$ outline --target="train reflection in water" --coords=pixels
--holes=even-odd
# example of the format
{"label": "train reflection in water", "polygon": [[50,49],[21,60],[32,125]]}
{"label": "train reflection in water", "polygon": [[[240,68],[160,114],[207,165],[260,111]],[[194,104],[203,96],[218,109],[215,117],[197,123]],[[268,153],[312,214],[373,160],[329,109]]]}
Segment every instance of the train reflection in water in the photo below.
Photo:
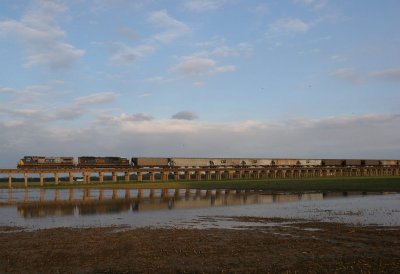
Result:
{"label": "train reflection in water", "polygon": [[271,194],[255,191],[225,190],[159,189],[158,190],[150,189],[143,190],[137,189],[116,189],[112,190],[98,189],[93,189],[45,190],[42,189],[38,190],[25,190],[24,193],[14,193],[10,189],[7,199],[3,199],[2,205],[12,204],[16,204],[20,217],[29,218],[72,215],[79,216],[99,214],[111,214],[125,212],[155,211],[164,210],[198,208],[244,205],[264,204],[319,200],[331,197],[354,195],[365,195],[365,193],[358,192],[287,194]]}

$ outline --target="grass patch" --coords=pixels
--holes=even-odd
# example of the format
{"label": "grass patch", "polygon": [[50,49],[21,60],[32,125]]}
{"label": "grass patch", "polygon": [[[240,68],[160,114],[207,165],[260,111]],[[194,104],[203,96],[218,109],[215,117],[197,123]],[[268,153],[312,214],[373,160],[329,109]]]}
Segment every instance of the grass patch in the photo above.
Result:
{"label": "grass patch", "polygon": [[[45,183],[44,188],[129,188],[156,189],[167,188],[171,189],[178,188],[207,189],[245,189],[272,191],[278,192],[281,191],[291,191],[295,192],[310,191],[389,191],[400,192],[400,176],[389,177],[342,177],[322,178],[280,179],[234,180],[210,181],[197,181],[193,180],[189,181],[179,180],[181,181],[155,182],[151,182],[147,181],[143,182],[92,182],[89,184],[84,184],[81,182],[70,185],[69,182],[60,182],[58,186],[53,183]],[[13,182],[13,188],[24,188],[24,182]],[[40,188],[39,182],[28,182],[29,188]],[[0,188],[8,188],[8,183],[1,182]]]}

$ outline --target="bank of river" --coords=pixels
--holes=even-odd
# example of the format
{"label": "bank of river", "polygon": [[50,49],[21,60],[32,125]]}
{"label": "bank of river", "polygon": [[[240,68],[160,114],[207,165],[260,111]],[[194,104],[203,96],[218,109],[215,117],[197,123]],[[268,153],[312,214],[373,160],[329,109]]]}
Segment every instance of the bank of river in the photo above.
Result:
{"label": "bank of river", "polygon": [[[368,226],[359,226],[344,224],[273,218],[252,218],[251,221],[259,225],[240,229],[220,229],[144,228],[130,229],[125,227],[80,229],[64,228],[20,232],[10,228],[2,228],[0,235],[0,273],[7,273],[400,273],[400,227]],[[249,223],[249,218],[237,217],[235,222]]]}
{"label": "bank of river", "polygon": [[0,273],[231,273],[400,273],[400,194],[383,192],[331,192],[273,193],[255,190],[159,189],[103,188],[37,189],[0,189]]}

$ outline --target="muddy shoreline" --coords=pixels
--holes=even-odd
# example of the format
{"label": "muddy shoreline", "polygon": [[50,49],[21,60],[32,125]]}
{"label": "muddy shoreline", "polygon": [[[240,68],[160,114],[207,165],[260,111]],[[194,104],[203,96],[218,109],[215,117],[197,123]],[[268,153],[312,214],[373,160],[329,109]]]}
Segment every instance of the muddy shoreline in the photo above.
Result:
{"label": "muddy shoreline", "polygon": [[62,228],[28,231],[13,227],[0,227],[0,273],[7,273],[400,273],[400,226],[356,226],[346,224],[275,218],[237,217],[229,217],[244,223],[253,222],[254,226],[238,226],[234,229],[141,228],[118,227],[96,228]]}

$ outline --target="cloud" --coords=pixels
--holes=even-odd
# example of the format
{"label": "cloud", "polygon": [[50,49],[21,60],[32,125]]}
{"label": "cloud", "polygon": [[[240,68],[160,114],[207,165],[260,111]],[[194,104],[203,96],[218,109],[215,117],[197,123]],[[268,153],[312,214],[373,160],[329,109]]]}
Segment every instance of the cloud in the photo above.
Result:
{"label": "cloud", "polygon": [[218,9],[222,7],[226,1],[224,0],[185,0],[184,3],[184,7],[189,10],[199,12],[214,10]]}
{"label": "cloud", "polygon": [[317,10],[319,10],[323,8],[328,4],[328,0],[294,0],[295,3],[298,3],[312,7],[312,9]]}
{"label": "cloud", "polygon": [[6,87],[0,87],[0,94],[13,94],[17,92],[15,89]]}
{"label": "cloud", "polygon": [[138,58],[146,56],[154,52],[155,51],[155,47],[151,45],[145,44],[139,45],[135,47],[131,47],[126,45],[122,43],[115,43],[115,44],[117,48],[113,54],[112,53],[111,59],[113,62],[122,63],[126,64],[131,63],[137,59]]}
{"label": "cloud", "polygon": [[212,56],[223,57],[234,57],[244,55],[249,55],[251,54],[253,50],[249,43],[239,43],[238,45],[233,47],[229,47],[224,45],[220,46],[218,46],[211,51]]}
{"label": "cloud", "polygon": [[0,121],[0,149],[5,157],[0,157],[0,167],[13,167],[21,155],[31,154],[58,155],[118,155],[126,157],[137,155],[203,157],[279,157],[302,158],[397,158],[400,153],[400,114],[385,114],[349,115],[329,117],[318,119],[297,118],[268,121],[252,120],[228,122],[212,122],[196,120],[155,119],[149,114],[137,113],[112,116],[104,116],[95,123],[78,128],[58,127],[48,123],[14,120]]}
{"label": "cloud", "polygon": [[342,68],[337,70],[330,74],[335,78],[340,79],[353,84],[358,84],[356,85],[362,84],[365,82],[365,78],[360,74],[353,69],[351,68]]}
{"label": "cloud", "polygon": [[48,1],[42,0],[36,2],[22,17],[20,21],[14,20],[8,20],[0,21],[0,34],[17,39],[26,48],[28,56],[25,66],[30,67],[38,65],[45,65],[54,68],[65,68],[70,66],[86,53],[84,50],[76,48],[72,45],[64,41],[66,35],[64,31],[57,26],[56,22],[56,18],[59,14],[63,13],[66,9],[64,5],[57,1]]}
{"label": "cloud", "polygon": [[283,33],[281,32],[288,33],[302,33],[307,32],[310,28],[311,25],[305,22],[300,19],[294,18],[287,18],[283,19],[280,19],[269,25],[268,30],[268,34],[277,33]]}
{"label": "cloud", "polygon": [[380,79],[385,80],[396,81],[400,81],[400,69],[387,69],[387,70],[371,72],[369,75],[372,78]]}
{"label": "cloud", "polygon": [[189,111],[182,111],[175,114],[171,117],[172,119],[183,120],[194,120],[198,119],[198,117],[196,113]]}
{"label": "cloud", "polygon": [[91,105],[104,103],[108,103],[114,101],[115,101],[119,94],[115,92],[102,92],[104,93],[99,93],[91,94],[89,95],[76,98],[75,101],[77,105]]}
{"label": "cloud", "polygon": [[154,39],[163,43],[168,43],[190,32],[190,28],[184,23],[175,19],[168,15],[167,11],[163,10],[150,13],[148,19],[150,22],[155,24],[161,28],[165,29],[164,31],[154,35]]}
{"label": "cloud", "polygon": [[359,85],[364,83],[368,80],[377,79],[375,80],[390,81],[396,81],[394,82],[400,81],[400,69],[389,69],[367,73],[361,73],[351,68],[341,68],[331,73],[331,76],[335,77],[335,78],[344,80],[350,83]]}
{"label": "cloud", "polygon": [[170,71],[181,74],[185,76],[196,76],[211,75],[219,73],[230,72],[236,70],[235,66],[231,65],[225,66],[217,66],[217,62],[211,58],[195,56],[186,56],[182,58],[181,62],[170,68]]}
{"label": "cloud", "polygon": [[336,63],[345,62],[346,60],[347,59],[343,56],[339,55],[333,55],[329,58],[334,62],[338,62]]}
{"label": "cloud", "polygon": [[134,40],[138,39],[139,35],[134,29],[127,27],[122,27],[118,29],[118,33],[122,35],[124,37],[129,39]]}
{"label": "cloud", "polygon": [[260,3],[262,4],[259,4],[255,7],[251,9],[251,11],[256,13],[263,14],[267,14],[270,10],[269,6],[265,3]]}
{"label": "cloud", "polygon": [[209,72],[216,66],[216,62],[213,60],[209,58],[198,57],[194,56],[189,56],[191,57],[184,57],[182,61],[176,65],[171,68],[171,70],[182,74],[189,75],[200,75],[205,74]]}

